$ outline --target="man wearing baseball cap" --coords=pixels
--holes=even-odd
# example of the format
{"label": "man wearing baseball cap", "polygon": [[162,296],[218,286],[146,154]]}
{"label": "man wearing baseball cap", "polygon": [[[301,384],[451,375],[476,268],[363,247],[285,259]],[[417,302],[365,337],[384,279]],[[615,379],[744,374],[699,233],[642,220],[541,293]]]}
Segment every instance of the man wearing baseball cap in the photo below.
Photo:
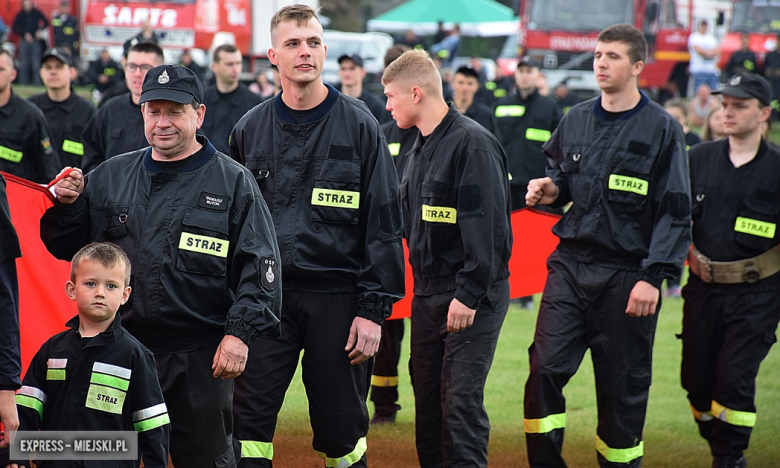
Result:
{"label": "man wearing baseball cap", "polygon": [[[55,186],[58,203],[46,212],[41,222],[41,237],[51,253],[62,260],[89,242],[111,241],[121,246],[131,259],[133,296],[120,310],[126,329],[154,353],[160,380],[172,426],[170,452],[175,467],[235,467],[241,444],[232,438],[232,407],[233,379],[243,372],[250,343],[260,335],[279,336],[280,294],[279,254],[272,220],[251,172],[216,150],[207,138],[196,134],[206,112],[202,85],[190,68],[164,65],[150,69],[144,79],[140,99],[145,135],[151,146],[111,158],[84,177],[77,168]],[[165,408],[152,407],[138,416],[139,420],[158,416]]]}
{"label": "man wearing baseball cap", "polygon": [[339,77],[341,81],[341,90],[342,94],[358,99],[364,102],[371,113],[377,120],[381,124],[392,121],[390,113],[386,111],[384,101],[376,95],[367,90],[363,86],[363,81],[366,75],[363,59],[360,55],[352,53],[342,55],[338,58],[339,70]]}
{"label": "man wearing baseball cap", "polygon": [[53,47],[44,52],[39,72],[46,89],[45,93],[30,97],[29,101],[41,109],[51,129],[51,143],[60,155],[61,165],[58,169],[66,166],[75,167],[82,167],[84,150],[82,139],[82,132],[87,123],[96,112],[95,106],[89,101],[77,95],[72,89],[71,83],[77,76],[77,71],[72,63],[72,59],[66,50],[60,47]]}
{"label": "man wearing baseball cap", "polygon": [[780,319],[780,229],[780,152],[761,138],[760,124],[770,118],[771,91],[769,83],[757,74],[735,74],[721,89],[712,94],[721,94],[726,138],[693,146],[689,151],[692,202],[693,248],[689,255],[690,277],[682,293],[684,300],[682,381],[701,435],[710,445],[714,468],[742,468],[748,465],[742,453],[747,449],[752,428],[756,424],[755,381],[759,368],[775,340],[774,333]]}

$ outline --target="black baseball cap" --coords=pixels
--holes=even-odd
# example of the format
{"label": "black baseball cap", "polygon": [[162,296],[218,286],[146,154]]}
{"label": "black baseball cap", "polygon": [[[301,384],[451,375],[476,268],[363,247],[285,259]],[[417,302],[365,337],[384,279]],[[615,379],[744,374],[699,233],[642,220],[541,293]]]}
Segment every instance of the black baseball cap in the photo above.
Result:
{"label": "black baseball cap", "polygon": [[63,48],[59,47],[52,47],[45,51],[41,58],[41,66],[48,58],[53,57],[59,60],[63,63],[69,66],[72,66],[72,61],[70,56]]}
{"label": "black baseball cap", "polygon": [[753,98],[757,98],[762,105],[767,106],[771,103],[771,88],[768,82],[761,76],[750,73],[739,73],[731,77],[724,86],[717,90],[711,92],[711,94],[722,94],[733,97],[746,99]]}
{"label": "black baseball cap", "polygon": [[528,55],[524,55],[519,61],[517,67],[518,68],[523,65],[528,66],[532,68],[541,68],[541,65],[530,56]]}
{"label": "black baseball cap", "polygon": [[455,74],[459,74],[476,79],[480,78],[478,74],[471,64],[466,64],[456,69]]}
{"label": "black baseball cap", "polygon": [[188,104],[195,100],[199,103],[204,103],[204,94],[202,84],[193,71],[186,67],[175,65],[162,65],[150,69],[145,75],[139,104],[155,100],[165,100],[184,104]]}
{"label": "black baseball cap", "polygon": [[360,55],[352,53],[353,54],[345,54],[341,55],[338,59],[338,63],[340,64],[345,60],[350,60],[356,65],[363,68],[364,64],[363,60]]}

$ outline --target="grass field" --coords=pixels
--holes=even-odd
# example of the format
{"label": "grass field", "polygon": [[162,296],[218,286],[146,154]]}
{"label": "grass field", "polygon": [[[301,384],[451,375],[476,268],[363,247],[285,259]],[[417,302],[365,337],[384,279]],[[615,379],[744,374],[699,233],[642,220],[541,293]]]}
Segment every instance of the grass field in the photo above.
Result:
{"label": "grass field", "polygon": [[[710,468],[711,460],[707,444],[699,436],[680,382],[681,342],[674,337],[681,330],[682,300],[666,299],[660,312],[654,358],[654,372],[644,436],[645,446],[644,468]],[[490,468],[527,467],[523,427],[523,390],[528,371],[527,349],[532,340],[536,313],[511,307],[502,330],[494,363],[487,383],[485,404],[490,416],[492,429],[489,451]],[[580,369],[565,389],[567,401],[567,423],[564,456],[570,468],[597,466],[594,445],[596,421],[595,389],[590,358],[587,354]],[[762,365],[757,384],[758,419],[746,457],[751,468],[780,468],[780,351],[775,347]],[[412,392],[406,368],[408,356],[408,326],[400,372],[401,410],[396,424],[372,427],[368,435],[368,458],[371,468],[418,466],[414,444],[414,417]],[[304,391],[298,372],[289,390],[280,417],[275,441],[275,466],[282,468],[321,468],[323,462],[311,449],[311,430],[309,425]],[[338,422],[334,420],[334,430],[338,429]]]}

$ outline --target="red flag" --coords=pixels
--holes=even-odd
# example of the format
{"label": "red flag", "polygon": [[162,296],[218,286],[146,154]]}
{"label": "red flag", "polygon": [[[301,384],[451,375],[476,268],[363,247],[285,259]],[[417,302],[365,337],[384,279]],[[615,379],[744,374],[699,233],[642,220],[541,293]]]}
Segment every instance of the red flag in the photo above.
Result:
{"label": "red flag", "polygon": [[33,356],[47,339],[65,329],[65,322],[78,313],[74,303],[65,295],[65,284],[69,278],[71,263],[55,259],[44,246],[40,238],[40,219],[47,208],[53,206],[54,198],[47,189],[30,181],[9,174],[2,173],[7,182],[7,192],[12,222],[17,232],[23,257],[16,261],[19,284],[21,350],[23,375]]}
{"label": "red flag", "polygon": [[[529,208],[523,208],[512,213],[511,220],[514,240],[512,254],[509,262],[510,276],[510,297],[514,298],[527,296],[542,292],[547,276],[546,260],[558,244],[558,239],[551,231],[553,225],[560,219],[559,215],[552,214]],[[406,261],[406,290],[404,299],[395,304],[390,319],[406,318],[411,316],[411,302],[413,294],[413,280],[411,268],[408,262],[408,248],[404,239],[404,257]]]}

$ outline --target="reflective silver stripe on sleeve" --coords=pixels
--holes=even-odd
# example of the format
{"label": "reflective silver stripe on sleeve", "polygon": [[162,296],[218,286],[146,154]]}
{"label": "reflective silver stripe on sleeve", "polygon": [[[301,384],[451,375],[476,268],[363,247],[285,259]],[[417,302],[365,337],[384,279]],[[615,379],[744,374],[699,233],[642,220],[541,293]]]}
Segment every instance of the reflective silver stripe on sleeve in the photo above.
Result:
{"label": "reflective silver stripe on sleeve", "polygon": [[47,367],[50,369],[62,369],[66,368],[68,360],[67,358],[62,358],[64,359],[48,359],[47,363]]}
{"label": "reflective silver stripe on sleeve", "polygon": [[45,403],[47,396],[44,392],[37,388],[29,386],[22,386],[17,392],[17,394],[29,396],[37,399]]}
{"label": "reflective silver stripe on sleeve", "polygon": [[147,419],[167,412],[167,407],[165,403],[161,403],[156,405],[142,410],[136,411],[132,413],[133,420],[136,421]]}

